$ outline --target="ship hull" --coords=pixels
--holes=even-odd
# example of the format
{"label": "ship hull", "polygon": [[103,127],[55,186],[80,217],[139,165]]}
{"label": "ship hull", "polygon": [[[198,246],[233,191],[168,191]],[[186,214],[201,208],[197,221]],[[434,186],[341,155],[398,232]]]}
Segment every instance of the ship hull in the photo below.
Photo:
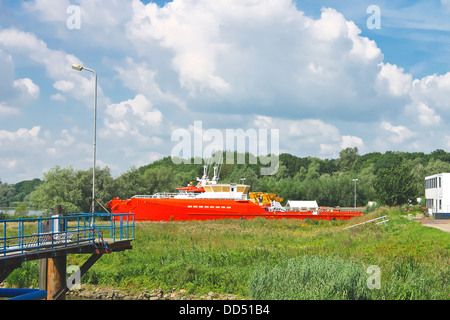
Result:
{"label": "ship hull", "polygon": [[218,199],[175,199],[171,198],[167,199],[155,198],[134,198],[123,200],[115,198],[108,203],[112,213],[133,213],[136,221],[180,221],[203,220],[230,219],[249,219],[256,218],[279,219],[304,219],[347,220],[356,216],[360,216],[363,212],[355,212],[335,210],[299,211],[281,211],[271,212],[249,200]]}

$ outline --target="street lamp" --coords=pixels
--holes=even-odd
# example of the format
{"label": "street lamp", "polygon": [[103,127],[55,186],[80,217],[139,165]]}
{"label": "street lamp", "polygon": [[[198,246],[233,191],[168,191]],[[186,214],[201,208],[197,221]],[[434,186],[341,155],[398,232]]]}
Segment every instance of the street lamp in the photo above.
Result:
{"label": "street lamp", "polygon": [[357,198],[356,191],[356,182],[359,180],[357,179],[352,179],[352,180],[354,183],[354,207],[356,210],[356,196]]}
{"label": "street lamp", "polygon": [[94,102],[94,126],[93,147],[93,165],[92,194],[92,202],[91,206],[92,214],[94,214],[95,200],[95,178],[96,156],[96,129],[97,107],[97,75],[95,71],[91,69],[84,67],[80,65],[74,65],[76,64],[72,65],[72,69],[79,71],[85,70],[93,73],[95,77],[95,81]]}

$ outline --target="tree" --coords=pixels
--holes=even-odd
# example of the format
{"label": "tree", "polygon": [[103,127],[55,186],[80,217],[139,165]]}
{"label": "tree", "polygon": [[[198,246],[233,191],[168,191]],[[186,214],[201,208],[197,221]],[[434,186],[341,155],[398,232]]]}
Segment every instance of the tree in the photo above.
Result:
{"label": "tree", "polygon": [[81,212],[81,207],[78,206],[83,197],[81,190],[76,187],[76,171],[70,166],[67,168],[62,168],[56,165],[43,175],[44,177],[43,181],[30,195],[30,199],[32,206],[42,210],[53,211],[56,205],[62,205],[63,211],[68,213]]}
{"label": "tree", "polygon": [[[56,205],[62,205],[63,212],[68,213],[90,212],[92,196],[92,169],[86,170],[74,170],[72,166],[65,168],[55,166],[44,174],[44,178],[42,182],[30,195],[30,201],[33,207],[43,210],[53,211]],[[104,204],[114,196],[114,182],[110,174],[109,168],[96,168],[96,174],[95,197],[100,203]],[[104,210],[99,208],[96,203],[96,212],[101,212]]]}
{"label": "tree", "polygon": [[391,169],[402,164],[403,162],[403,157],[401,153],[397,152],[388,151],[378,159],[375,163],[375,174],[379,175],[378,174],[378,171],[382,169]]}
{"label": "tree", "polygon": [[133,166],[126,172],[121,175],[115,179],[115,185],[116,185],[114,197],[118,197],[124,199],[130,198],[135,195],[140,195],[149,193],[147,189],[143,180],[143,173],[140,173],[137,168]]}
{"label": "tree", "polygon": [[12,201],[21,202],[25,201],[26,196],[30,194],[41,182],[41,180],[39,179],[35,179],[31,180],[27,180],[16,183],[13,187],[14,187],[14,195]]}
{"label": "tree", "polygon": [[339,158],[336,162],[341,171],[354,171],[357,165],[358,159],[359,159],[358,148],[356,147],[353,148],[349,147],[347,148],[342,150],[339,154]]}
{"label": "tree", "polygon": [[408,203],[408,200],[415,198],[418,193],[417,186],[415,182],[415,178],[412,172],[411,167],[406,164],[403,164],[389,168],[384,168],[379,170],[374,183],[374,187],[378,197],[378,200],[382,203],[391,206],[396,206]]}
{"label": "tree", "polygon": [[[234,166],[233,170],[230,173],[227,178],[222,181],[224,183],[242,183],[248,185],[250,185],[251,189],[249,190],[254,191],[259,191],[259,187],[258,176],[255,172],[250,166],[246,165],[241,165],[239,166]],[[241,179],[246,179],[242,181]]]}
{"label": "tree", "polygon": [[0,207],[8,207],[12,197],[14,194],[14,190],[13,186],[12,186],[7,183],[1,183],[0,181]]}
{"label": "tree", "polygon": [[9,201],[10,199],[13,194],[13,187],[9,185],[6,183],[0,183],[0,206],[9,206]]}
{"label": "tree", "polygon": [[25,203],[21,203],[18,207],[15,208],[14,213],[15,216],[23,216],[27,214],[28,212],[28,211],[27,207]]}

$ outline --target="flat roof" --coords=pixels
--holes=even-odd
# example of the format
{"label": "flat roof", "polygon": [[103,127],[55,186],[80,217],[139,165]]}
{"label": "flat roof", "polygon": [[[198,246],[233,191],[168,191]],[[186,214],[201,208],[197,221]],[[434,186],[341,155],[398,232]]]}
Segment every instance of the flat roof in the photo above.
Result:
{"label": "flat roof", "polygon": [[425,177],[425,179],[432,178],[445,175],[450,175],[450,173],[435,173],[437,174],[430,175]]}

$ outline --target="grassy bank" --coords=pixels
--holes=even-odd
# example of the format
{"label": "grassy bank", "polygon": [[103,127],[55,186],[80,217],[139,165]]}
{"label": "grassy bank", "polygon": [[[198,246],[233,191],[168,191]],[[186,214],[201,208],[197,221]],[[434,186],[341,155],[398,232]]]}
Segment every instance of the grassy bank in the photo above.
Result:
{"label": "grassy bank", "polygon": [[[422,226],[418,222],[408,220],[403,210],[381,208],[360,218],[345,222],[290,220],[232,220],[197,222],[137,223],[133,250],[103,256],[82,279],[82,283],[103,286],[113,286],[132,291],[156,288],[166,289],[185,289],[190,293],[202,294],[211,291],[220,294],[235,294],[241,297],[256,299],[449,299],[449,254],[450,234],[436,229]],[[37,262],[28,262],[26,266],[14,272],[6,281],[11,285],[37,285]],[[369,225],[343,230],[346,225],[381,216],[389,214],[389,223],[381,225]],[[371,265],[376,266],[380,272],[381,289],[368,289],[367,282],[370,275],[367,271]],[[87,255],[69,255],[68,264],[81,264],[87,259]]]}

